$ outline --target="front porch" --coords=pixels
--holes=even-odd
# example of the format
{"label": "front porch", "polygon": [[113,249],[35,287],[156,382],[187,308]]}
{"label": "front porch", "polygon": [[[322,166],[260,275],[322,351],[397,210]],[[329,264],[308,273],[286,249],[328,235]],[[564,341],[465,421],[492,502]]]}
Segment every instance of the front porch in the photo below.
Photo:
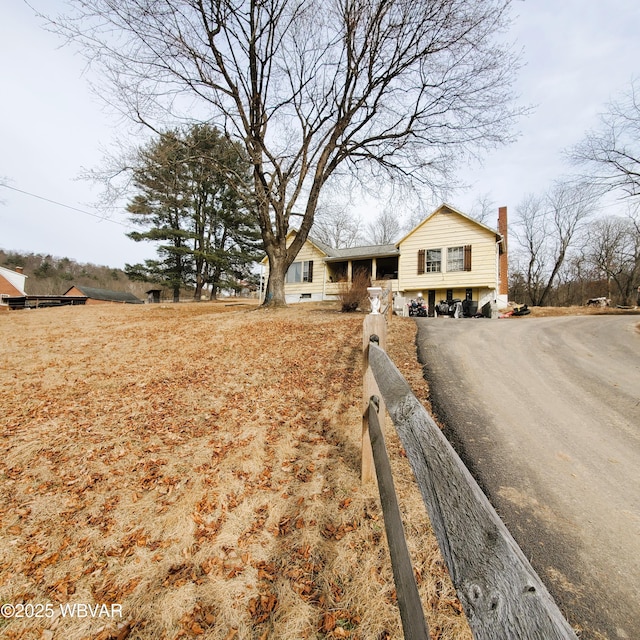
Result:
{"label": "front porch", "polygon": [[352,282],[354,275],[360,272],[364,272],[373,286],[380,286],[384,289],[391,287],[392,291],[397,291],[399,286],[398,273],[398,255],[377,257],[330,259],[325,261],[326,267],[326,278],[324,292],[326,297],[330,299],[338,295],[342,287]]}
{"label": "front porch", "polygon": [[377,281],[398,280],[398,255],[391,256],[381,256],[353,258],[336,258],[325,260],[327,269],[326,272],[327,284],[334,284],[353,281],[353,275],[359,272],[364,272],[372,282]]}

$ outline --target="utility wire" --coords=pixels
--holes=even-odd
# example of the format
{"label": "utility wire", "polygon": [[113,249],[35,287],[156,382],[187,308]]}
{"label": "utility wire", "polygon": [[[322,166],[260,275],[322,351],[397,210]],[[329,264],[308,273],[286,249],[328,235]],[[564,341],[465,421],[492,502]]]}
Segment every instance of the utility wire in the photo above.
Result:
{"label": "utility wire", "polygon": [[41,200],[47,202],[96,218],[100,220],[109,222],[132,229],[134,228],[132,225],[106,217],[66,204],[17,188],[4,184],[0,183],[0,186]]}

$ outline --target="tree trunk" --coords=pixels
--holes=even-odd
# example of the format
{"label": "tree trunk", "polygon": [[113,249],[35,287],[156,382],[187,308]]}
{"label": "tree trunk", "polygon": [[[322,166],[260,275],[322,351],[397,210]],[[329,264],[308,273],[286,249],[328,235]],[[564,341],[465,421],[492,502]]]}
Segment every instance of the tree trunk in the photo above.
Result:
{"label": "tree trunk", "polygon": [[287,268],[285,256],[269,255],[269,275],[267,284],[265,298],[263,304],[265,306],[281,307],[286,306],[285,287],[285,279]]}
{"label": "tree trunk", "polygon": [[194,301],[199,301],[201,300],[202,292],[202,280],[200,275],[198,273],[196,281],[196,285],[194,293]]}
{"label": "tree trunk", "polygon": [[212,268],[209,279],[211,285],[211,289],[210,300],[217,300],[218,291],[220,290],[219,284],[221,280],[222,274],[222,270],[218,265]]}
{"label": "tree trunk", "polygon": [[175,285],[173,288],[173,302],[177,304],[180,300],[180,285]]}
{"label": "tree trunk", "polygon": [[545,306],[546,303],[557,275],[564,261],[566,253],[566,247],[561,250],[559,255],[556,260],[554,267],[551,273],[538,303],[538,306]]}

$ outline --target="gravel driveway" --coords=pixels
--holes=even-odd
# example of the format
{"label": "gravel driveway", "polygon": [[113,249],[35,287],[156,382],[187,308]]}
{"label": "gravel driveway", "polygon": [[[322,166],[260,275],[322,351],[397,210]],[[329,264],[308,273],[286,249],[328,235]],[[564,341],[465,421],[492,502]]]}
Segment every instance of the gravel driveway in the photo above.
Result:
{"label": "gravel driveway", "polygon": [[419,355],[430,385],[433,407],[448,436],[572,624],[584,638],[640,638],[640,337],[638,316],[547,317],[543,318],[479,319],[417,319]]}

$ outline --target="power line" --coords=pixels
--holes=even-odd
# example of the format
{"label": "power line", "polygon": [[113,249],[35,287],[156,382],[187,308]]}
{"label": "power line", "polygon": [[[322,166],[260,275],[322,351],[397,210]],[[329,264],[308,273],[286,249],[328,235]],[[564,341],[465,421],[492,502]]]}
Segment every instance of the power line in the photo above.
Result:
{"label": "power line", "polygon": [[134,228],[132,225],[106,217],[66,204],[14,187],[0,183],[0,186],[41,200],[50,203],[96,218],[103,221],[109,222],[132,229]]}

